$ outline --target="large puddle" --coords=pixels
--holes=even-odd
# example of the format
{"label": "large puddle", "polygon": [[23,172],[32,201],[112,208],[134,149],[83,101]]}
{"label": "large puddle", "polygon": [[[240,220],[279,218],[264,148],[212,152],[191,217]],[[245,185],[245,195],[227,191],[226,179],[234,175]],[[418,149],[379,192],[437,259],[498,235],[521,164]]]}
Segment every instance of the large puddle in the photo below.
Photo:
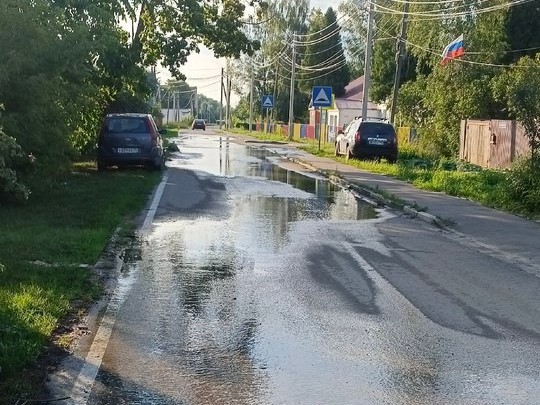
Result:
{"label": "large puddle", "polygon": [[179,142],[181,153],[177,164],[198,172],[200,176],[211,175],[223,179],[232,198],[248,204],[248,200],[254,202],[264,200],[265,213],[269,215],[286,212],[288,222],[309,219],[352,220],[371,219],[376,217],[377,213],[371,204],[358,199],[349,192],[330,182],[325,178],[263,147],[252,146],[248,147],[234,143],[228,138],[211,138],[202,136],[198,138],[192,136],[187,143]]}

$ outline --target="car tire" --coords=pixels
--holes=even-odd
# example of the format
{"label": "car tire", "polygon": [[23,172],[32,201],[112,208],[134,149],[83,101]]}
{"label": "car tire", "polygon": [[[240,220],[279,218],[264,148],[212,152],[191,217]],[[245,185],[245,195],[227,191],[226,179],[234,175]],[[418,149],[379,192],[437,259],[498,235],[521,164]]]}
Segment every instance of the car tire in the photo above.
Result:
{"label": "car tire", "polygon": [[155,161],[153,165],[152,164],[152,169],[156,171],[163,171],[165,167],[165,159],[163,156],[159,161]]}
{"label": "car tire", "polygon": [[338,157],[339,155],[339,144],[340,143],[336,142],[335,147],[335,156]]}
{"label": "car tire", "polygon": [[345,154],[345,158],[346,160],[350,160],[352,158],[352,154],[349,146],[347,146]]}
{"label": "car tire", "polygon": [[97,163],[97,170],[100,172],[102,172],[106,170],[107,169],[107,165],[103,162],[99,161]]}

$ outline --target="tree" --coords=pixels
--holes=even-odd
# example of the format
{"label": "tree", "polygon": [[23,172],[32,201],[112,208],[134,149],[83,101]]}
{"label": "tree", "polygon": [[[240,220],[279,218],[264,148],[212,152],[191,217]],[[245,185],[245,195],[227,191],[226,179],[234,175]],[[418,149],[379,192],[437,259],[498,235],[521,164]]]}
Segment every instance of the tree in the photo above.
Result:
{"label": "tree", "polygon": [[[171,3],[160,0],[134,0],[130,2],[127,14],[137,19],[137,27],[132,40],[132,49],[137,61],[145,66],[154,65],[160,62],[178,79],[184,78],[181,72],[181,67],[192,52],[198,52],[200,43],[212,49],[217,57],[239,57],[243,52],[250,55],[260,47],[259,41],[249,40],[243,30],[243,18],[245,7],[240,0],[217,0],[210,2],[202,0],[191,0]],[[121,0],[116,3],[126,3]]]}
{"label": "tree", "polygon": [[[495,99],[489,82],[500,73],[500,68],[494,68],[492,64],[500,64],[507,46],[505,29],[507,10],[492,11],[487,13],[476,13],[481,8],[501,4],[501,0],[495,0],[490,2],[464,2],[443,3],[438,5],[428,4],[411,4],[411,12],[430,12],[436,15],[448,15],[448,17],[428,20],[414,19],[410,20],[407,44],[409,71],[400,89],[398,106],[399,116],[406,125],[422,125],[420,135],[430,151],[447,156],[456,156],[459,149],[459,137],[460,121],[466,118],[479,117],[506,118],[501,101]],[[444,46],[464,32],[466,52],[472,52],[461,60],[454,61],[442,67],[440,53]],[[465,14],[455,15],[456,7],[458,11],[465,10]],[[414,67],[414,75],[410,71],[410,67]],[[482,52],[472,53],[478,49]]]}
{"label": "tree", "polygon": [[[30,193],[27,187],[17,179],[17,174],[15,169],[22,159],[24,157],[21,149],[14,138],[6,135],[0,126],[0,203],[14,199],[19,201],[27,199]],[[0,271],[2,270],[2,266],[0,263]]]}
{"label": "tree", "polygon": [[493,81],[494,92],[497,98],[501,101],[505,101],[509,112],[514,117],[522,124],[528,137],[531,150],[531,162],[538,167],[540,167],[539,151],[540,147],[540,54],[537,54],[535,58],[527,57],[523,57],[514,65],[500,76]]}
{"label": "tree", "polygon": [[329,8],[324,15],[319,9],[313,10],[309,21],[309,27],[305,40],[306,45],[303,49],[301,55],[302,66],[300,67],[301,79],[301,89],[308,93],[312,90],[313,86],[322,85],[332,86],[334,94],[338,97],[344,94],[346,85],[350,82],[350,73],[345,58],[340,34],[341,29],[337,22],[336,14],[332,8]]}
{"label": "tree", "polygon": [[363,75],[365,63],[365,52],[367,25],[367,3],[363,0],[346,0],[339,4],[339,13],[349,16],[349,20],[342,24],[342,32],[344,43],[344,49],[348,62],[351,77],[356,78]]}
{"label": "tree", "polygon": [[[246,31],[248,35],[261,43],[261,49],[251,57],[243,57],[233,64],[232,69],[228,72],[232,77],[234,90],[239,94],[249,94],[252,68],[254,79],[254,117],[262,114],[260,101],[263,94],[273,94],[275,103],[273,111],[275,121],[288,121],[292,50],[292,43],[293,33],[302,34],[306,32],[306,22],[309,11],[309,0],[301,0],[293,2],[286,0],[278,0],[267,3],[260,3],[265,6],[259,8],[258,19],[247,26]],[[295,113],[299,119],[305,113],[307,106],[305,98],[296,96]],[[297,87],[294,94],[298,94]],[[296,107],[299,102],[304,103]]]}

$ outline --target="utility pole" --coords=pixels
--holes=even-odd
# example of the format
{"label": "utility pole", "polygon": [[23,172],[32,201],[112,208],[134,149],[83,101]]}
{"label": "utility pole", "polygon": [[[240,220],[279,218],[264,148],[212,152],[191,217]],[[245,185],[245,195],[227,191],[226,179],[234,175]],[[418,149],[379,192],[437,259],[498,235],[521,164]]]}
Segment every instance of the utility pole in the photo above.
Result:
{"label": "utility pole", "polygon": [[230,128],[229,115],[230,117],[230,91],[229,66],[229,60],[227,60],[226,67],[225,79],[226,83],[225,90],[225,101],[226,105],[225,112],[225,128],[228,129]]}
{"label": "utility pole", "polygon": [[223,128],[222,127],[223,119],[223,90],[224,84],[223,82],[224,70],[225,69],[221,68],[221,83],[220,102],[220,111],[219,118],[220,122],[219,123],[219,129]]}
{"label": "utility pole", "polygon": [[399,86],[402,66],[404,57],[405,44],[407,33],[408,12],[410,3],[407,1],[404,5],[404,11],[402,19],[401,33],[397,40],[396,68],[394,79],[393,95],[391,107],[390,121],[393,125],[395,122],[395,116],[397,108]]}
{"label": "utility pole", "polygon": [[[227,123],[227,128],[230,129],[231,127],[231,118],[232,114],[230,101],[232,89],[232,80],[228,74],[227,76],[227,101],[226,99],[227,105],[227,119],[226,117]],[[229,71],[229,68],[226,70]]]}
{"label": "utility pole", "polygon": [[369,93],[371,70],[371,59],[373,36],[373,24],[374,2],[370,0],[370,4],[368,20],[368,27],[366,45],[365,57],[364,80],[363,92],[362,109],[362,118],[364,121],[367,117],[369,97]]}
{"label": "utility pole", "polygon": [[293,32],[292,45],[292,53],[291,72],[290,93],[289,108],[288,131],[288,137],[291,141],[293,137],[294,125],[294,98],[295,76],[296,50],[296,46],[295,41],[296,34],[297,33]]}
{"label": "utility pole", "polygon": [[252,132],[253,112],[253,102],[254,82],[254,71],[253,60],[251,65],[250,84],[250,99],[249,120],[249,130],[250,134]]}

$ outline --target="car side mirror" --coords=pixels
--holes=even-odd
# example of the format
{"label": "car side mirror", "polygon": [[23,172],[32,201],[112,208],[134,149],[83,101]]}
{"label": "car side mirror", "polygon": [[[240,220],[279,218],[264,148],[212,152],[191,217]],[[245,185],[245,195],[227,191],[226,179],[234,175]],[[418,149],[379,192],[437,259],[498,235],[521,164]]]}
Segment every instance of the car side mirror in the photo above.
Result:
{"label": "car side mirror", "polygon": [[336,133],[340,134],[344,134],[343,130],[338,130],[338,132]]}
{"label": "car side mirror", "polygon": [[166,130],[168,129],[161,129],[157,132],[161,135],[166,135],[168,131]]}

